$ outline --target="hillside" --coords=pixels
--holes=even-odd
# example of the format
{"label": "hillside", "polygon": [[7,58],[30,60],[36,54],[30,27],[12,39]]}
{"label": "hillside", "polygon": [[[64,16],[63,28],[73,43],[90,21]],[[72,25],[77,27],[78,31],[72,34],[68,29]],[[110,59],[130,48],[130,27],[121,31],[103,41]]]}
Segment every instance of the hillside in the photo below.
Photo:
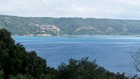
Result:
{"label": "hillside", "polygon": [[86,18],[60,18],[42,17],[20,17],[14,16],[0,15],[0,28],[4,28],[8,30],[14,35],[30,35],[30,36],[34,35],[41,36],[58,35],[140,35],[140,20],[128,20],[110,19],[104,19]]}

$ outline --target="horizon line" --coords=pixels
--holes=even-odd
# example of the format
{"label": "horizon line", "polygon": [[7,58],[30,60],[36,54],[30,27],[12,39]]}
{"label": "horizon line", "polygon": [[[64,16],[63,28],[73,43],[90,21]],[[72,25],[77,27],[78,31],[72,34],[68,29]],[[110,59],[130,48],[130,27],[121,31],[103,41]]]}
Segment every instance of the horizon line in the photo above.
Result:
{"label": "horizon line", "polygon": [[8,16],[15,17],[28,18],[75,18],[88,19],[104,19],[108,20],[106,19],[111,20],[140,20],[140,19],[135,19],[137,18],[133,19],[135,18],[104,18],[90,17],[85,17],[71,16],[62,16],[58,17],[52,16],[26,16],[18,15],[4,14],[0,14],[0,16]]}

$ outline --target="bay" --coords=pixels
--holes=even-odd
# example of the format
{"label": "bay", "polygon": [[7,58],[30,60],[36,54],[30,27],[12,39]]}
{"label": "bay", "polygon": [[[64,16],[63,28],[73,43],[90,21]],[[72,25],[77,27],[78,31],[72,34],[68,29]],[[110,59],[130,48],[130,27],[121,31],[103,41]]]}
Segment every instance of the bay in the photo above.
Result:
{"label": "bay", "polygon": [[133,52],[137,51],[140,47],[140,37],[126,36],[58,36],[45,37],[23,36],[13,36],[13,37],[16,42],[16,43],[20,43],[23,44],[28,51],[32,51],[33,50],[37,52],[38,56],[42,57],[47,60],[47,65],[53,67],[57,68],[61,63],[61,62],[68,63],[68,59],[72,58],[76,59],[80,59],[84,57],[89,57],[89,60],[96,60],[97,64],[112,72],[116,72],[125,73],[128,75],[132,75],[137,73],[134,68],[133,65],[133,61],[131,56],[130,53]]}

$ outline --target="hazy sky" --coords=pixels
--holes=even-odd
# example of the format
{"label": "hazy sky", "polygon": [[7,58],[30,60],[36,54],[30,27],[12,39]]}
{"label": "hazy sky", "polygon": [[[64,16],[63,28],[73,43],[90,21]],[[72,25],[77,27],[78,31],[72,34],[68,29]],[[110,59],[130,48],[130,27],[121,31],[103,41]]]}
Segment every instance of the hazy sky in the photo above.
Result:
{"label": "hazy sky", "polygon": [[29,17],[28,16],[50,17],[76,17],[93,18],[104,18],[121,19],[140,19],[140,0],[0,0],[0,14],[9,15],[25,16]]}

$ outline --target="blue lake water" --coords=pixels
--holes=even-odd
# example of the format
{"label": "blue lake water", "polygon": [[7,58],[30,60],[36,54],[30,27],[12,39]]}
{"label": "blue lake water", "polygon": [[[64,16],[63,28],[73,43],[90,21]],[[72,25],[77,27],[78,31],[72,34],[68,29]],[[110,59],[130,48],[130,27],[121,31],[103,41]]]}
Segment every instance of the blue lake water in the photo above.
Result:
{"label": "blue lake water", "polygon": [[98,64],[108,70],[114,72],[124,72],[128,75],[131,75],[137,73],[134,68],[132,62],[133,64],[132,59],[130,53],[130,52],[137,51],[140,47],[140,37],[124,36],[70,36],[52,37],[38,37],[20,36],[13,36],[13,37],[17,43],[20,43],[24,45],[28,51],[35,50],[39,56],[40,56],[47,60],[47,65],[57,68],[58,64],[59,66],[61,62],[63,62],[67,63],[69,58],[80,59],[84,57],[89,57],[90,60],[95,60],[96,58],[97,64]]}

